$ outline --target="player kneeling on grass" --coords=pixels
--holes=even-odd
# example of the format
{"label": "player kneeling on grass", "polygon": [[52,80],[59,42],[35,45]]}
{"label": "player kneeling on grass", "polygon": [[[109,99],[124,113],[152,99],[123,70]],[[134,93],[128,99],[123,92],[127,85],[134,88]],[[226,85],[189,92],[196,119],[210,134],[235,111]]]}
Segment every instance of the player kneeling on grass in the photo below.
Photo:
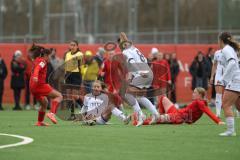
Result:
{"label": "player kneeling on grass", "polygon": [[53,89],[50,85],[46,83],[47,65],[47,64],[49,60],[50,50],[44,48],[40,46],[37,46],[33,44],[29,51],[34,61],[33,64],[33,68],[32,73],[30,79],[30,90],[33,95],[40,104],[41,106],[38,113],[38,121],[35,126],[48,126],[48,124],[43,122],[44,121],[45,113],[47,108],[48,102],[47,97],[52,99],[51,104],[51,109],[49,113],[47,113],[47,117],[55,124],[57,123],[55,116],[56,111],[60,101],[62,100],[62,96],[61,93]]}
{"label": "player kneeling on grass", "polygon": [[[112,102],[114,98],[112,94],[109,93],[105,94],[103,90],[102,82],[98,80],[96,80],[93,84],[92,89],[92,93],[90,93],[84,96],[84,100],[83,105],[81,112],[81,119],[78,120],[85,122],[84,123],[89,125],[100,124],[102,125],[107,123],[110,120],[113,109],[114,111],[114,112],[118,111],[118,117],[126,124],[128,124],[130,120],[130,118],[129,116],[125,116],[123,112],[116,108]],[[79,96],[74,96],[75,99],[79,99],[81,97]]]}
{"label": "player kneeling on grass", "polygon": [[[177,109],[174,105],[167,97],[163,96],[160,99],[158,105],[159,112],[161,115],[157,122],[157,124],[167,123],[172,124],[180,124],[185,123],[190,124],[194,123],[201,118],[204,112],[205,113],[216,123],[222,125],[220,124],[225,124],[219,118],[215,116],[215,115],[207,106],[207,102],[204,100],[206,93],[205,89],[198,87],[193,92],[192,99],[193,99],[192,103],[191,103],[184,108],[182,109]],[[148,125],[151,120],[151,118],[149,118],[144,121],[144,125]],[[133,124],[135,124],[136,126],[137,120],[134,120]]]}

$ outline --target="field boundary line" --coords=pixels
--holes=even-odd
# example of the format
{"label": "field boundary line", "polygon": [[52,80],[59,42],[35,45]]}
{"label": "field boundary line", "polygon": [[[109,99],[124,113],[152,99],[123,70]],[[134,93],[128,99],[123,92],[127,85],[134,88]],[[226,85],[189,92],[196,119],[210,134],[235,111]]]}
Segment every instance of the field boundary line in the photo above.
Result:
{"label": "field boundary line", "polygon": [[0,136],[6,136],[18,138],[23,140],[23,141],[11,144],[1,145],[0,144],[0,149],[19,146],[21,145],[25,145],[33,142],[34,140],[32,138],[18,135],[10,134],[0,133]]}

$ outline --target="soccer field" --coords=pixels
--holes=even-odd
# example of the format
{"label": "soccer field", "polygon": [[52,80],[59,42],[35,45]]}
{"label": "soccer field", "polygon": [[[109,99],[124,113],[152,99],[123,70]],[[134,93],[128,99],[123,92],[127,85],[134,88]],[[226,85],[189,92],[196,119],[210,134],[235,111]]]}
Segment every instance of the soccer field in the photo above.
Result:
{"label": "soccer field", "polygon": [[[34,127],[37,116],[37,111],[21,111],[17,112],[9,111],[0,111],[0,133],[14,134],[29,137],[35,139],[32,143],[25,145],[9,148],[0,149],[0,160],[13,160],[17,159],[26,160],[34,159],[49,160],[64,160],[73,159],[80,160],[84,159],[91,160],[115,160],[147,160],[159,159],[168,160],[184,159],[219,160],[236,160],[240,158],[240,136],[232,137],[220,137],[216,135],[225,130],[225,126],[219,126],[213,123],[208,117],[204,116],[195,125],[162,125],[135,127],[131,125],[124,125],[114,117],[111,121],[113,124],[105,126],[83,126],[78,123],[68,122],[59,120],[59,124],[46,127]],[[16,143],[22,140],[13,137],[3,136],[0,135],[0,145]],[[239,124],[240,126],[240,119],[236,119],[236,123],[237,133],[240,133]]]}

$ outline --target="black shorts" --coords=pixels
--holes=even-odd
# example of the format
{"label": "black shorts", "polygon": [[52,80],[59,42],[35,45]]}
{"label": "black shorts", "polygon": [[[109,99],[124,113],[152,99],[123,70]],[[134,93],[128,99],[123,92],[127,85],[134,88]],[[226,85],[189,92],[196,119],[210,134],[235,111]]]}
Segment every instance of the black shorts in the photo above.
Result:
{"label": "black shorts", "polygon": [[81,85],[82,81],[82,77],[80,73],[78,72],[67,72],[65,75],[65,83],[68,84],[77,85]]}

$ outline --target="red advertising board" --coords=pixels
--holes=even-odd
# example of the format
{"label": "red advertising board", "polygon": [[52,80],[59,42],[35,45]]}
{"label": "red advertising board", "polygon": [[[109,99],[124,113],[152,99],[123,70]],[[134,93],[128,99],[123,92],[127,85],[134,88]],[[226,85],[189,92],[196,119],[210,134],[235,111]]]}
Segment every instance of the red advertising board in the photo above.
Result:
{"label": "red advertising board", "polygon": [[[206,45],[178,44],[136,44],[140,51],[147,57],[153,47],[158,48],[160,52],[167,53],[171,53],[175,52],[179,60],[180,68],[180,73],[177,79],[177,102],[187,102],[191,100],[191,93],[192,95],[191,86],[191,76],[189,73],[189,67],[191,64],[198,51],[203,51],[201,52],[206,53],[209,47],[216,49],[219,47],[216,45]],[[10,63],[14,53],[17,50],[21,50],[26,57],[27,50],[30,44],[0,44],[0,53],[2,57],[7,65],[8,71],[8,76],[5,82],[5,87],[3,99],[3,103],[13,103],[13,92],[10,87],[10,78],[11,76]],[[52,47],[57,49],[57,53],[59,57],[63,57],[64,53],[68,48],[68,44],[45,44],[42,46],[48,47],[48,48]],[[87,45],[89,44],[80,44],[79,46],[82,52],[89,50],[96,54],[98,47],[103,47],[103,45],[99,44]],[[24,102],[24,91],[22,94],[22,102]]]}

